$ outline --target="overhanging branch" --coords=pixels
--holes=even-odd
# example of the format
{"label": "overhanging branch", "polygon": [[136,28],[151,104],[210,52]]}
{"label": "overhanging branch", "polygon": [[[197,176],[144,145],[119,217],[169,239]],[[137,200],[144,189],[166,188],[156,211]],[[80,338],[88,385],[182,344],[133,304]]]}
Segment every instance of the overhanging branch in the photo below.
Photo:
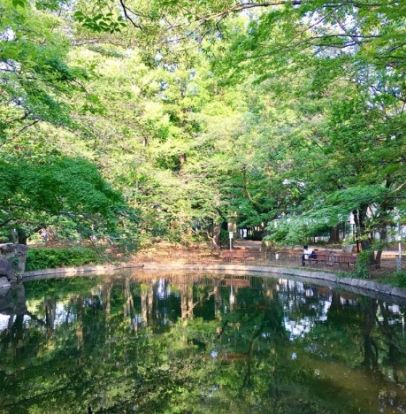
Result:
{"label": "overhanging branch", "polygon": [[124,0],[119,0],[120,4],[124,14],[125,18],[130,21],[132,25],[138,29],[142,29],[142,26],[133,19],[129,14],[136,15],[138,14],[136,13],[129,8],[125,3]]}

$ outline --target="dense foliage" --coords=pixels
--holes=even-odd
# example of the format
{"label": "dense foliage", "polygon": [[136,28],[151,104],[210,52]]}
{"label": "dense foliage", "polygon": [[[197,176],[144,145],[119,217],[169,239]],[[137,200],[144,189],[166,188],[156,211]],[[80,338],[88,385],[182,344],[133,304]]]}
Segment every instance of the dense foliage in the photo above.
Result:
{"label": "dense foliage", "polygon": [[26,271],[63,267],[64,266],[79,266],[87,264],[95,264],[103,262],[106,260],[106,256],[103,250],[98,251],[93,248],[79,247],[73,247],[69,248],[44,248],[30,249],[27,254]]}
{"label": "dense foliage", "polygon": [[19,226],[29,234],[49,225],[82,236],[117,233],[149,239],[153,236],[180,242],[209,236],[216,238],[228,215],[237,213],[240,226],[268,228],[272,239],[293,244],[342,224],[354,213],[357,237],[367,250],[371,245],[373,231],[385,236],[397,213],[404,216],[406,188],[405,95],[404,69],[406,60],[405,23],[406,4],[399,1],[307,1],[249,2],[209,0],[204,2],[139,0],[95,2],[1,0],[0,31],[0,162],[0,223],[3,233]]}

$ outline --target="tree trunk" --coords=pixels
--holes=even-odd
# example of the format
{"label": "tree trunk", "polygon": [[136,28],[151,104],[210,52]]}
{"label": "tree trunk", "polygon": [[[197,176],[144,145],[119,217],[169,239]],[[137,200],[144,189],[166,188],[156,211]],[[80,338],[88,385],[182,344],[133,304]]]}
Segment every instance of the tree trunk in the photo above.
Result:
{"label": "tree trunk", "polygon": [[383,250],[380,248],[377,252],[377,253],[375,257],[375,265],[376,269],[380,269],[381,267],[381,258]]}
{"label": "tree trunk", "polygon": [[28,237],[25,231],[20,228],[17,228],[17,233],[18,243],[26,245],[27,243],[27,239]]}
{"label": "tree trunk", "polygon": [[369,257],[368,264],[372,265],[375,263],[374,252],[371,248],[372,246],[372,242],[371,237],[367,236],[366,227],[367,213],[368,209],[368,205],[361,205],[359,209],[355,212],[354,217],[357,230],[357,240],[362,239],[360,240],[361,246],[363,251],[369,251]]}
{"label": "tree trunk", "polygon": [[212,242],[213,248],[218,249],[220,249],[220,241],[221,225],[219,224],[215,224],[213,227],[213,231]]}
{"label": "tree trunk", "polygon": [[330,228],[330,232],[329,243],[338,243],[340,242],[339,233],[339,229],[340,229],[339,225],[335,225],[337,226]]}
{"label": "tree trunk", "polygon": [[386,239],[387,233],[386,227],[384,225],[380,231],[380,239],[379,248],[375,257],[375,265],[377,269],[380,269],[381,267],[381,259],[383,250],[383,246]]}

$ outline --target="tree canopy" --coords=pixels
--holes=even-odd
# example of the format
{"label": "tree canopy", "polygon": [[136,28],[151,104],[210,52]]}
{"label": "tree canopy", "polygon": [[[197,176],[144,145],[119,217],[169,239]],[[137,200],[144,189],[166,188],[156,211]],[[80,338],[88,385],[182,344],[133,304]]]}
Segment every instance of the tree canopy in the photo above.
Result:
{"label": "tree canopy", "polygon": [[351,212],[356,216],[358,236],[368,248],[373,230],[384,233],[397,212],[404,216],[406,191],[405,92],[404,72],[406,59],[405,2],[390,0],[339,1],[311,0],[249,2],[211,0],[206,2],[123,0],[96,1],[42,0],[0,1],[0,94],[1,228],[18,225],[34,228],[68,220],[87,227],[88,231],[113,232],[113,225],[125,227],[122,217],[139,224],[130,230],[142,238],[159,237],[177,242],[206,237],[230,214],[237,213],[240,226],[268,228],[272,239],[294,244],[346,220]]}

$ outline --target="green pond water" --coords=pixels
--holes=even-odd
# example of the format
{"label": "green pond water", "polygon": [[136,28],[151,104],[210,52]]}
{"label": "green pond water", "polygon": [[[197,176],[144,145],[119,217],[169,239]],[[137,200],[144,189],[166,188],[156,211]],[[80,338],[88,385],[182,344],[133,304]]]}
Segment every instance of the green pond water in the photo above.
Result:
{"label": "green pond water", "polygon": [[291,279],[185,274],[124,273],[112,276],[45,280],[26,283],[0,296],[0,413],[290,413],[294,414],[341,413],[406,413],[406,358],[405,305],[386,298],[379,299]]}

